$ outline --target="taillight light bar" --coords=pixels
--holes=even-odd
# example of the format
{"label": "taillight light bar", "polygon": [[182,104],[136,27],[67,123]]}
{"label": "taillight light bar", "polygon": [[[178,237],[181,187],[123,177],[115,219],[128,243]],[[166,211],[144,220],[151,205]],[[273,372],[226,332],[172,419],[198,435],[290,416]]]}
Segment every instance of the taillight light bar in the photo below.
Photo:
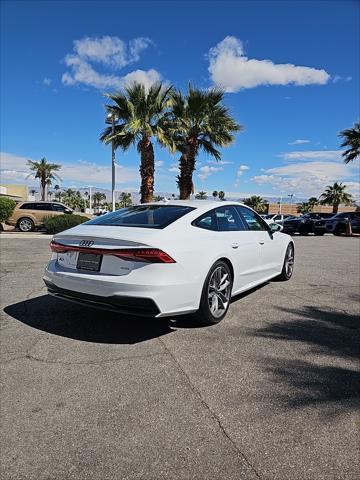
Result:
{"label": "taillight light bar", "polygon": [[150,263],[176,263],[174,259],[171,256],[159,249],[153,248],[116,249],[105,249],[70,246],[61,244],[53,240],[50,244],[50,249],[56,253],[65,253],[69,251],[106,255],[110,255],[134,261],[146,261]]}

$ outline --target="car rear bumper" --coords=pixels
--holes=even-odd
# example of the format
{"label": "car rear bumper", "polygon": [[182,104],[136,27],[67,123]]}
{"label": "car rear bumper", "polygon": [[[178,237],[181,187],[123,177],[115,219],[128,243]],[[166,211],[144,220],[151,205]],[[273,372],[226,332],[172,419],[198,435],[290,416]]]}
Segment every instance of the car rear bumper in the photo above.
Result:
{"label": "car rear bumper", "polygon": [[152,267],[165,269],[162,275],[151,272],[146,273],[135,270],[128,275],[98,275],[72,272],[59,266],[57,261],[53,259],[48,263],[43,279],[48,289],[50,294],[68,300],[100,308],[119,311],[129,314],[162,317],[190,313],[196,311],[199,307],[200,298],[202,287],[198,282],[192,283],[189,279],[179,274],[179,269],[177,265],[157,265]]}
{"label": "car rear bumper", "polygon": [[58,298],[70,301],[92,307],[113,311],[125,314],[129,314],[141,316],[147,316],[154,317],[160,314],[160,310],[154,301],[148,298],[130,297],[116,295],[105,297],[72,291],[58,287],[54,284],[46,280],[43,280],[48,289],[48,293]]}

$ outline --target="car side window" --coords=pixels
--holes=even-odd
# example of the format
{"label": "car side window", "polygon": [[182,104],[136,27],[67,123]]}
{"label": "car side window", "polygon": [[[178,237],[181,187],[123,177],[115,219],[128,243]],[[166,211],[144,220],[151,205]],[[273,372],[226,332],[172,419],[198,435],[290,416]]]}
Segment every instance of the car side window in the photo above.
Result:
{"label": "car side window", "polygon": [[65,207],[64,206],[59,204],[54,203],[52,204],[51,204],[53,212],[54,211],[59,212],[63,212],[65,211]]}
{"label": "car side window", "polygon": [[216,220],[215,211],[213,210],[209,212],[208,212],[197,219],[193,222],[193,225],[197,226],[197,227],[209,230],[217,231],[217,224]]}
{"label": "car side window", "polygon": [[31,203],[26,203],[28,204],[24,204],[19,207],[19,209],[22,209],[31,210],[35,209],[35,204]]}
{"label": "car side window", "polygon": [[268,231],[269,229],[268,225],[262,220],[260,216],[253,211],[247,208],[242,206],[238,206],[237,209],[244,219],[247,225],[249,230],[254,231]]}
{"label": "car side window", "polygon": [[47,211],[52,211],[51,204],[47,203],[37,203],[39,204],[35,204],[35,206],[36,210]]}
{"label": "car side window", "polygon": [[226,206],[215,209],[215,213],[217,225],[219,231],[242,231],[247,229],[243,223],[242,218],[238,214],[234,206]]}

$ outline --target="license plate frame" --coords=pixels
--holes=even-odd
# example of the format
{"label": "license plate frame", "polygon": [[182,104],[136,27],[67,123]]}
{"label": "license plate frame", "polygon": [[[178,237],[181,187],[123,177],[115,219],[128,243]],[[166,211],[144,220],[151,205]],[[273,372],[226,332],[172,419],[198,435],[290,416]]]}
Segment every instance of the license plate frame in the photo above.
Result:
{"label": "license plate frame", "polygon": [[77,261],[76,266],[77,269],[82,270],[96,272],[100,272],[103,256],[104,255],[99,254],[80,252],[79,252]]}

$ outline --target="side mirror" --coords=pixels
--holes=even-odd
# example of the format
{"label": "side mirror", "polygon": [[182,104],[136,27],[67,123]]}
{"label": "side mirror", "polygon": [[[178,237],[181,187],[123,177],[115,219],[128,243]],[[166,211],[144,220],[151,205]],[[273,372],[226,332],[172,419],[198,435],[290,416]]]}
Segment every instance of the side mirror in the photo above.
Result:
{"label": "side mirror", "polygon": [[279,224],[275,223],[271,223],[269,226],[272,233],[279,231],[282,231],[283,230],[283,226]]}

